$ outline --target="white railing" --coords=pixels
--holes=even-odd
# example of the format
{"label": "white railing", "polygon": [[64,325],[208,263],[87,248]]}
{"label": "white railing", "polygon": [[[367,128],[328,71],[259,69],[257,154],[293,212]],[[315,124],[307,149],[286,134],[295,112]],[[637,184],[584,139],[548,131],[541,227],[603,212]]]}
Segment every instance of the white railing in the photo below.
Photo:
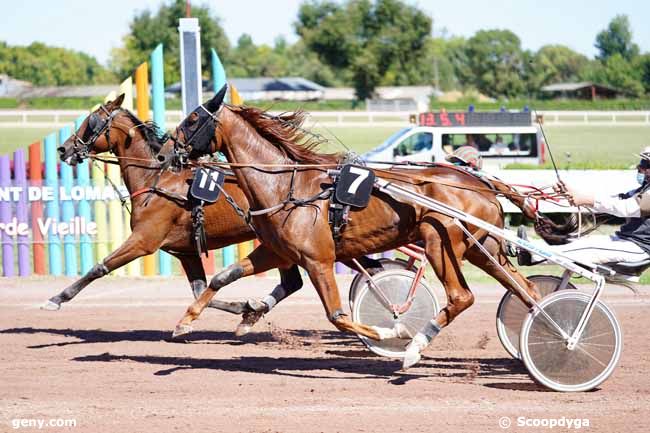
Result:
{"label": "white railing", "polygon": [[[650,126],[650,111],[539,111],[535,114],[543,116],[545,125],[563,126]],[[400,127],[408,125],[410,116],[415,113],[400,111],[310,111],[309,125],[313,126],[344,127],[360,127],[369,126]],[[0,110],[0,128],[57,128],[71,123],[78,117],[89,113],[85,110]],[[168,110],[166,114],[167,127],[178,124],[183,117],[180,110]]]}
{"label": "white railing", "polygon": [[588,125],[599,126],[616,126],[639,125],[650,125],[650,111],[538,111],[537,114],[543,116],[545,124],[556,126],[584,126]]}

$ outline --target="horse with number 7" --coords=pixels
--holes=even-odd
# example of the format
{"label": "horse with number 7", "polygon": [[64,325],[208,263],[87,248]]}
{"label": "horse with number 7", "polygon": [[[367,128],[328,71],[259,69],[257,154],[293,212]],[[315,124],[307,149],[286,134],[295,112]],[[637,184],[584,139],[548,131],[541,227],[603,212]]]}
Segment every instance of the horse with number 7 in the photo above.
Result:
{"label": "horse with number 7", "polygon": [[[261,243],[249,256],[216,275],[206,290],[188,309],[176,326],[174,336],[190,333],[192,324],[220,288],[236,279],[278,267],[285,267],[297,264],[306,270],[322,301],[327,318],[341,331],[350,332],[376,340],[399,338],[411,339],[402,367],[407,368],[419,362],[421,350],[446,326],[473,303],[474,297],[461,271],[462,262],[465,258],[492,276],[530,306],[529,299],[540,299],[534,286],[510,264],[500,240],[486,231],[471,225],[465,227],[501,266],[488,259],[451,217],[418,205],[403,203],[373,188],[373,184],[362,177],[376,175],[474,216],[495,226],[504,227],[503,212],[496,195],[503,192],[527,213],[523,198],[502,182],[492,189],[475,176],[451,166],[439,165],[424,169],[410,170],[401,169],[375,170],[347,165],[358,177],[350,183],[347,192],[351,194],[355,188],[370,188],[366,205],[351,208],[347,225],[335,240],[328,219],[328,203],[332,199],[329,169],[341,166],[341,155],[319,154],[312,149],[316,143],[307,138],[300,126],[304,118],[301,112],[275,117],[255,108],[222,105],[212,118],[216,126],[210,152],[224,152],[252,209],[250,216]],[[397,323],[391,328],[353,323],[343,311],[333,270],[334,262],[393,249],[418,240],[424,240],[426,256],[447,293],[447,305],[421,329],[411,330]],[[183,130],[199,122],[197,115],[190,115],[179,127],[178,139],[183,141]],[[346,195],[337,188],[335,194]]]}

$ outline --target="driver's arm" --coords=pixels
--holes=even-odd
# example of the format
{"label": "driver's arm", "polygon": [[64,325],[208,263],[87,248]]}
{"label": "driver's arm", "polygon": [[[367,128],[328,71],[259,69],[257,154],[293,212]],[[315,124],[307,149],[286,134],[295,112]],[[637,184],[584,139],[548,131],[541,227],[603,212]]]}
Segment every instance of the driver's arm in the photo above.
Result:
{"label": "driver's arm", "polygon": [[632,217],[641,217],[641,202],[638,197],[633,197],[625,199],[621,199],[616,196],[610,196],[603,194],[597,194],[594,198],[593,205],[588,206],[598,213],[605,213],[619,217],[627,218]]}
{"label": "driver's arm", "polygon": [[[569,196],[571,203],[576,206],[586,206],[598,213],[604,213],[624,218],[635,217],[642,216],[642,202],[650,201],[650,196],[644,200],[642,196],[635,196],[625,199],[618,198],[618,196],[612,196],[605,194],[595,194],[588,192],[584,192],[570,187],[562,183],[562,187]],[[650,207],[650,203],[644,206]]]}

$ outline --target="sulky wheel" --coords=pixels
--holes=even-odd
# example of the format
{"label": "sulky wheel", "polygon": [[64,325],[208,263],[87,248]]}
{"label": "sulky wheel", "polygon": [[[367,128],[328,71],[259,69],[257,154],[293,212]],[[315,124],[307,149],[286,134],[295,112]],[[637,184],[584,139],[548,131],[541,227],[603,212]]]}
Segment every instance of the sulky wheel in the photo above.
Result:
{"label": "sulky wheel", "polygon": [[[359,288],[352,312],[352,319],[356,322],[366,325],[393,328],[396,323],[402,323],[413,336],[439,312],[439,305],[434,293],[425,280],[421,279],[418,284],[412,305],[407,311],[397,317],[382,303],[374,288],[367,282]],[[391,304],[401,304],[405,302],[415,276],[413,272],[406,270],[386,270],[373,275],[373,280]],[[360,336],[361,340],[370,350],[379,355],[389,357],[400,358],[404,356],[404,349],[410,340],[398,339],[392,339],[377,341]]]}
{"label": "sulky wheel", "polygon": [[[529,310],[516,295],[508,291],[503,296],[498,306],[496,318],[496,325],[498,337],[506,351],[515,359],[521,359],[519,348],[519,342],[521,326],[527,315]],[[529,280],[535,283],[542,298],[557,290],[562,280],[560,277],[548,275],[537,275],[528,277]],[[576,290],[575,286],[569,282],[565,288]]]}
{"label": "sulky wheel", "polygon": [[[361,273],[359,271],[352,281],[349,291],[349,298],[350,308],[353,309],[354,300],[358,291],[360,287],[364,286],[366,281],[366,277]],[[403,259],[397,259],[381,258],[377,260],[380,262],[383,269],[381,270],[391,270],[408,269],[408,262]]]}
{"label": "sulky wheel", "polygon": [[[601,301],[597,302],[582,334],[573,348],[569,347],[566,340],[561,334],[538,309],[532,310],[523,323],[520,339],[520,348],[523,361],[532,376],[540,383],[554,390],[563,392],[576,391],[586,391],[596,387],[608,378],[613,371],[619,359],[622,347],[622,337],[620,326],[611,310]],[[590,295],[573,290],[563,290],[548,296],[540,302],[540,306],[567,335],[571,336],[576,328],[582,314],[592,298]]]}

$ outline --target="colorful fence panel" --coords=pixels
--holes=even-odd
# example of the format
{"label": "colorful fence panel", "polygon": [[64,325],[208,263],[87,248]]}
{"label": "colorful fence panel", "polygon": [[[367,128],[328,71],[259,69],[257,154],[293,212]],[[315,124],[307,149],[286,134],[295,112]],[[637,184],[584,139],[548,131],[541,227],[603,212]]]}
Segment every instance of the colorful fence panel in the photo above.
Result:
{"label": "colorful fence panel", "polygon": [[[20,188],[18,200],[16,203],[16,221],[18,225],[26,226],[28,222],[29,214],[27,191],[27,168],[24,150],[20,149],[14,152],[14,175],[15,179],[14,186]],[[29,237],[26,231],[18,231],[17,237],[18,272],[19,276],[28,276],[31,272],[30,266],[29,241]]]}

